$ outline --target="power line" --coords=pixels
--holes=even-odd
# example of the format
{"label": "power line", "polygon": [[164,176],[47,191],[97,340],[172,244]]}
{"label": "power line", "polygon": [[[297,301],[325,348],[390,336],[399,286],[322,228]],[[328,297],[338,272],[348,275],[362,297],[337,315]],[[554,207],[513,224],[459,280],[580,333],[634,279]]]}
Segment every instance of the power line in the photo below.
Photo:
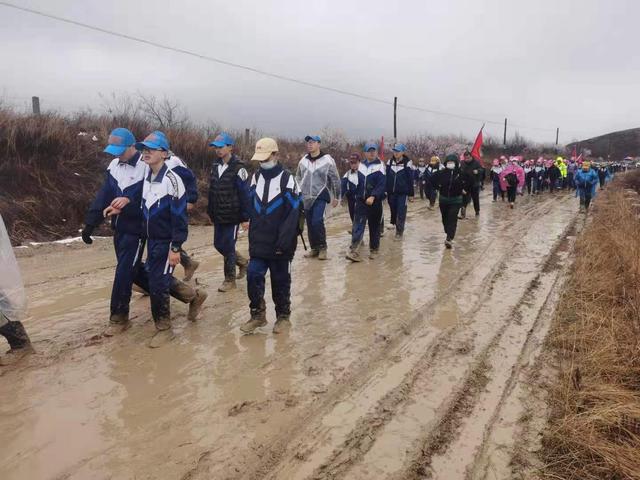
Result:
{"label": "power line", "polygon": [[[298,79],[221,59],[205,55],[199,53],[122,33],[33,9],[12,4],[1,0],[0,5],[72,25],[162,49],[231,67],[251,72],[268,77],[326,91],[387,105],[393,105],[393,102],[387,100],[332,87]],[[398,104],[401,108],[470,121],[498,125],[502,125],[502,121],[493,121],[410,105]],[[555,132],[555,128],[531,127],[520,125],[512,125],[513,127],[527,129],[550,132]]]}

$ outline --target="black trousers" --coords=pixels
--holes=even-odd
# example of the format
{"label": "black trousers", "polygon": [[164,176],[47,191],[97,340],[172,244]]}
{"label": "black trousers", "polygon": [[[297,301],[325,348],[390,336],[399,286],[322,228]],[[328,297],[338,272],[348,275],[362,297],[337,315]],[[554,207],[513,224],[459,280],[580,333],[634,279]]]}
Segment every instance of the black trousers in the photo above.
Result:
{"label": "black trousers", "polygon": [[463,206],[466,208],[471,201],[473,201],[473,204],[475,213],[480,213],[480,203],[479,201],[480,187],[475,185],[470,189],[470,191],[463,195]]}
{"label": "black trousers", "polygon": [[517,186],[508,186],[507,188],[507,192],[508,202],[511,203],[515,203],[517,192]]}
{"label": "black trousers", "polygon": [[461,205],[459,204],[443,204],[442,201],[439,205],[443,225],[447,240],[454,240],[456,231],[458,219],[458,215]]}

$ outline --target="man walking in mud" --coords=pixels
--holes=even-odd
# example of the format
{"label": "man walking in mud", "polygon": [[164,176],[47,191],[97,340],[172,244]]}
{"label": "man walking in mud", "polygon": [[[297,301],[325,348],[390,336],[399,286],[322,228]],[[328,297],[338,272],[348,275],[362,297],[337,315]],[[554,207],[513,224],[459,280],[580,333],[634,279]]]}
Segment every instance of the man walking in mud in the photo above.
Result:
{"label": "man walking in mud", "polygon": [[144,248],[143,235],[143,220],[141,207],[142,189],[146,166],[141,158],[141,153],[135,149],[135,137],[127,128],[116,128],[110,134],[105,152],[115,157],[108,166],[103,184],[85,215],[85,226],[82,232],[82,240],[88,244],[94,243],[90,235],[104,221],[106,208],[112,207],[120,213],[110,216],[111,226],[114,231],[113,241],[117,259],[116,271],[112,289],[110,309],[110,323],[105,335],[110,336],[129,328],[129,306],[133,282],[141,267],[141,259]]}
{"label": "man walking in mud", "polygon": [[239,226],[242,222],[245,231],[248,227],[248,187],[247,183],[248,174],[244,165],[233,152],[234,141],[232,137],[225,133],[221,133],[208,145],[215,148],[217,159],[212,168],[209,189],[208,214],[214,225],[214,247],[224,258],[224,281],[217,291],[226,292],[236,288],[236,264],[239,268],[238,278],[243,278],[246,272],[248,261],[236,249],[236,243]]}
{"label": "man walking in mud", "polygon": [[463,195],[463,204],[460,213],[460,218],[465,220],[467,207],[472,200],[476,218],[480,213],[480,202],[479,195],[485,176],[485,170],[478,160],[472,157],[471,153],[467,151],[463,153],[463,160],[460,166],[463,175],[468,178],[472,179],[472,183],[469,188],[469,191]]}
{"label": "man walking in mud", "polygon": [[281,333],[290,327],[291,262],[294,256],[297,245],[297,237],[302,233],[301,224],[302,205],[299,191],[295,178],[278,163],[278,144],[272,138],[262,138],[257,143],[252,160],[259,162],[259,169],[252,177],[250,185],[249,263],[247,274],[247,289],[250,302],[250,310],[251,318],[241,326],[241,332],[248,334],[267,324],[266,315],[266,305],[264,300],[266,272],[270,271],[272,295],[277,318],[272,333]]}
{"label": "man walking in mud", "polygon": [[333,207],[337,206],[339,199],[340,179],[334,159],[328,154],[321,150],[321,138],[317,135],[309,135],[305,137],[307,153],[299,162],[296,174],[296,179],[301,190],[307,223],[310,251],[306,256],[310,258],[327,259],[327,251],[326,232],[324,222],[325,211],[327,204],[331,203]]}

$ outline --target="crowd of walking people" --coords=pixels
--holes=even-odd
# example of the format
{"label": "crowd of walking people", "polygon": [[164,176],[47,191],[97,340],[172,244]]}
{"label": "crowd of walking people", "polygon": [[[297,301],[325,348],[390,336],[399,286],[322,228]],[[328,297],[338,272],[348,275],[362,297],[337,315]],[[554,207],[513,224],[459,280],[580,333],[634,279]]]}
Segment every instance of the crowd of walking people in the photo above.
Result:
{"label": "crowd of walking people", "polygon": [[[351,221],[351,238],[346,257],[352,263],[362,262],[365,231],[368,227],[369,260],[377,257],[385,226],[383,205],[386,199],[396,240],[402,240],[405,231],[408,205],[418,194],[432,211],[438,202],[447,250],[453,248],[458,221],[465,218],[471,204],[477,218],[481,211],[480,193],[489,183],[493,202],[504,202],[513,210],[519,196],[574,192],[580,200],[580,209],[587,212],[598,187],[603,188],[623,166],[616,164],[593,164],[580,158],[528,159],[518,156],[496,158],[488,169],[470,152],[431,157],[427,163],[422,157],[414,165],[404,144],[395,143],[390,159],[383,161],[378,143],[368,141],[361,152],[353,152],[348,159],[348,169],[341,177],[334,159],[323,149],[320,135],[305,136],[306,153],[292,173],[280,163],[277,141],[264,137],[257,142],[251,160],[258,168],[250,168],[234,153],[235,141],[229,134],[220,133],[209,144],[214,153],[210,174],[207,212],[213,224],[213,245],[223,258],[223,281],[217,291],[224,293],[236,289],[236,281],[246,276],[250,318],[239,328],[247,335],[266,325],[265,280],[269,272],[276,317],[273,332],[278,334],[290,327],[291,301],[291,263],[306,226],[309,247],[305,257],[322,261],[328,258],[325,222],[327,207],[346,203]],[[103,183],[87,212],[81,240],[91,245],[93,232],[106,219],[110,219],[117,262],[110,303],[110,323],[104,335],[111,336],[130,328],[129,307],[133,288],[149,296],[151,314],[158,332],[171,330],[170,296],[189,305],[187,319],[196,321],[209,294],[192,281],[199,264],[183,248],[188,238],[188,215],[199,198],[196,177],[184,161],[171,151],[169,140],[163,132],[155,131],[139,142],[126,127],[112,130],[104,151],[114,157],[107,169]],[[8,300],[0,317],[0,334],[6,337],[14,352],[31,351],[30,341],[21,323],[11,320]],[[248,230],[248,259],[236,247],[239,229]],[[181,263],[185,275],[181,280],[174,275],[175,267]]]}

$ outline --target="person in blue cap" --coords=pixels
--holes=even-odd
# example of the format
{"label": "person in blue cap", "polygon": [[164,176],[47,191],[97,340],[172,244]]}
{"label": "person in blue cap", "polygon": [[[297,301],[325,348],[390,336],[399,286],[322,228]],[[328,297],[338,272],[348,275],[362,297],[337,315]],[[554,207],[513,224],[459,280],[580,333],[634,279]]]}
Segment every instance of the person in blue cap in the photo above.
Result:
{"label": "person in blue cap", "polygon": [[[179,264],[181,248],[188,235],[187,202],[185,186],[179,175],[169,169],[165,162],[169,155],[169,143],[163,132],[154,131],[141,142],[135,144],[136,149],[142,152],[143,161],[147,166],[142,192],[143,231],[147,234],[148,252],[145,266],[148,277],[148,291],[150,296],[152,316],[157,330],[162,331],[170,329],[170,291],[174,280],[172,275],[175,266]],[[188,319],[195,322],[207,294],[183,283],[183,290],[178,298],[182,301],[190,304]]]}
{"label": "person in blue cap", "polygon": [[109,215],[114,233],[113,239],[117,260],[116,270],[112,288],[110,308],[110,323],[105,335],[109,336],[129,328],[129,306],[133,284],[141,267],[141,259],[144,248],[142,237],[142,212],[141,208],[142,188],[146,166],[135,146],[135,137],[127,128],[115,128],[109,136],[105,152],[115,157],[107,168],[104,181],[85,216],[85,225],[82,231],[82,240],[88,244],[94,243],[91,237],[93,231],[104,221],[106,209],[112,208],[113,214]]}
{"label": "person in blue cap", "polygon": [[[244,230],[248,229],[248,174],[245,166],[233,152],[234,141],[232,137],[226,133],[220,133],[208,146],[215,148],[216,160],[211,171],[208,199],[208,214],[214,226],[214,247],[224,258],[224,281],[217,291],[226,292],[236,288],[236,278],[244,278],[249,261],[236,250],[236,243],[239,225],[243,224]],[[236,277],[236,266],[240,268]]]}
{"label": "person in blue cap", "polygon": [[406,154],[407,149],[404,144],[396,143],[392,149],[393,155],[386,167],[386,191],[391,213],[390,223],[395,226],[396,230],[395,239],[401,239],[404,233],[408,201],[413,201],[414,193],[414,170],[413,163]]}
{"label": "person in blue cap", "polygon": [[257,142],[252,161],[259,161],[259,170],[251,177],[249,211],[250,216],[249,233],[249,250],[250,258],[247,274],[247,291],[250,302],[250,319],[239,328],[246,334],[252,333],[255,329],[266,325],[266,305],[264,299],[266,274],[270,271],[272,296],[275,305],[276,317],[273,333],[282,333],[290,327],[291,265],[297,246],[297,238],[302,232],[302,204],[298,187],[293,175],[278,163],[278,146],[275,140],[268,138],[262,138]]}
{"label": "person in blue cap", "polygon": [[328,154],[321,150],[321,138],[317,135],[307,135],[305,138],[307,153],[299,162],[296,174],[296,179],[301,190],[304,206],[310,246],[310,251],[306,256],[310,258],[327,259],[327,245],[324,218],[326,206],[330,203],[334,207],[338,204],[341,184],[339,174],[334,159]]}
{"label": "person in blue cap", "polygon": [[383,207],[382,203],[385,197],[386,183],[385,166],[378,157],[378,147],[376,143],[369,142],[365,144],[364,149],[365,160],[360,164],[359,171],[361,188],[357,191],[351,244],[346,258],[354,262],[361,262],[361,256],[359,252],[366,225],[369,224],[370,252],[369,259],[375,259],[378,254],[380,242],[380,231]]}

